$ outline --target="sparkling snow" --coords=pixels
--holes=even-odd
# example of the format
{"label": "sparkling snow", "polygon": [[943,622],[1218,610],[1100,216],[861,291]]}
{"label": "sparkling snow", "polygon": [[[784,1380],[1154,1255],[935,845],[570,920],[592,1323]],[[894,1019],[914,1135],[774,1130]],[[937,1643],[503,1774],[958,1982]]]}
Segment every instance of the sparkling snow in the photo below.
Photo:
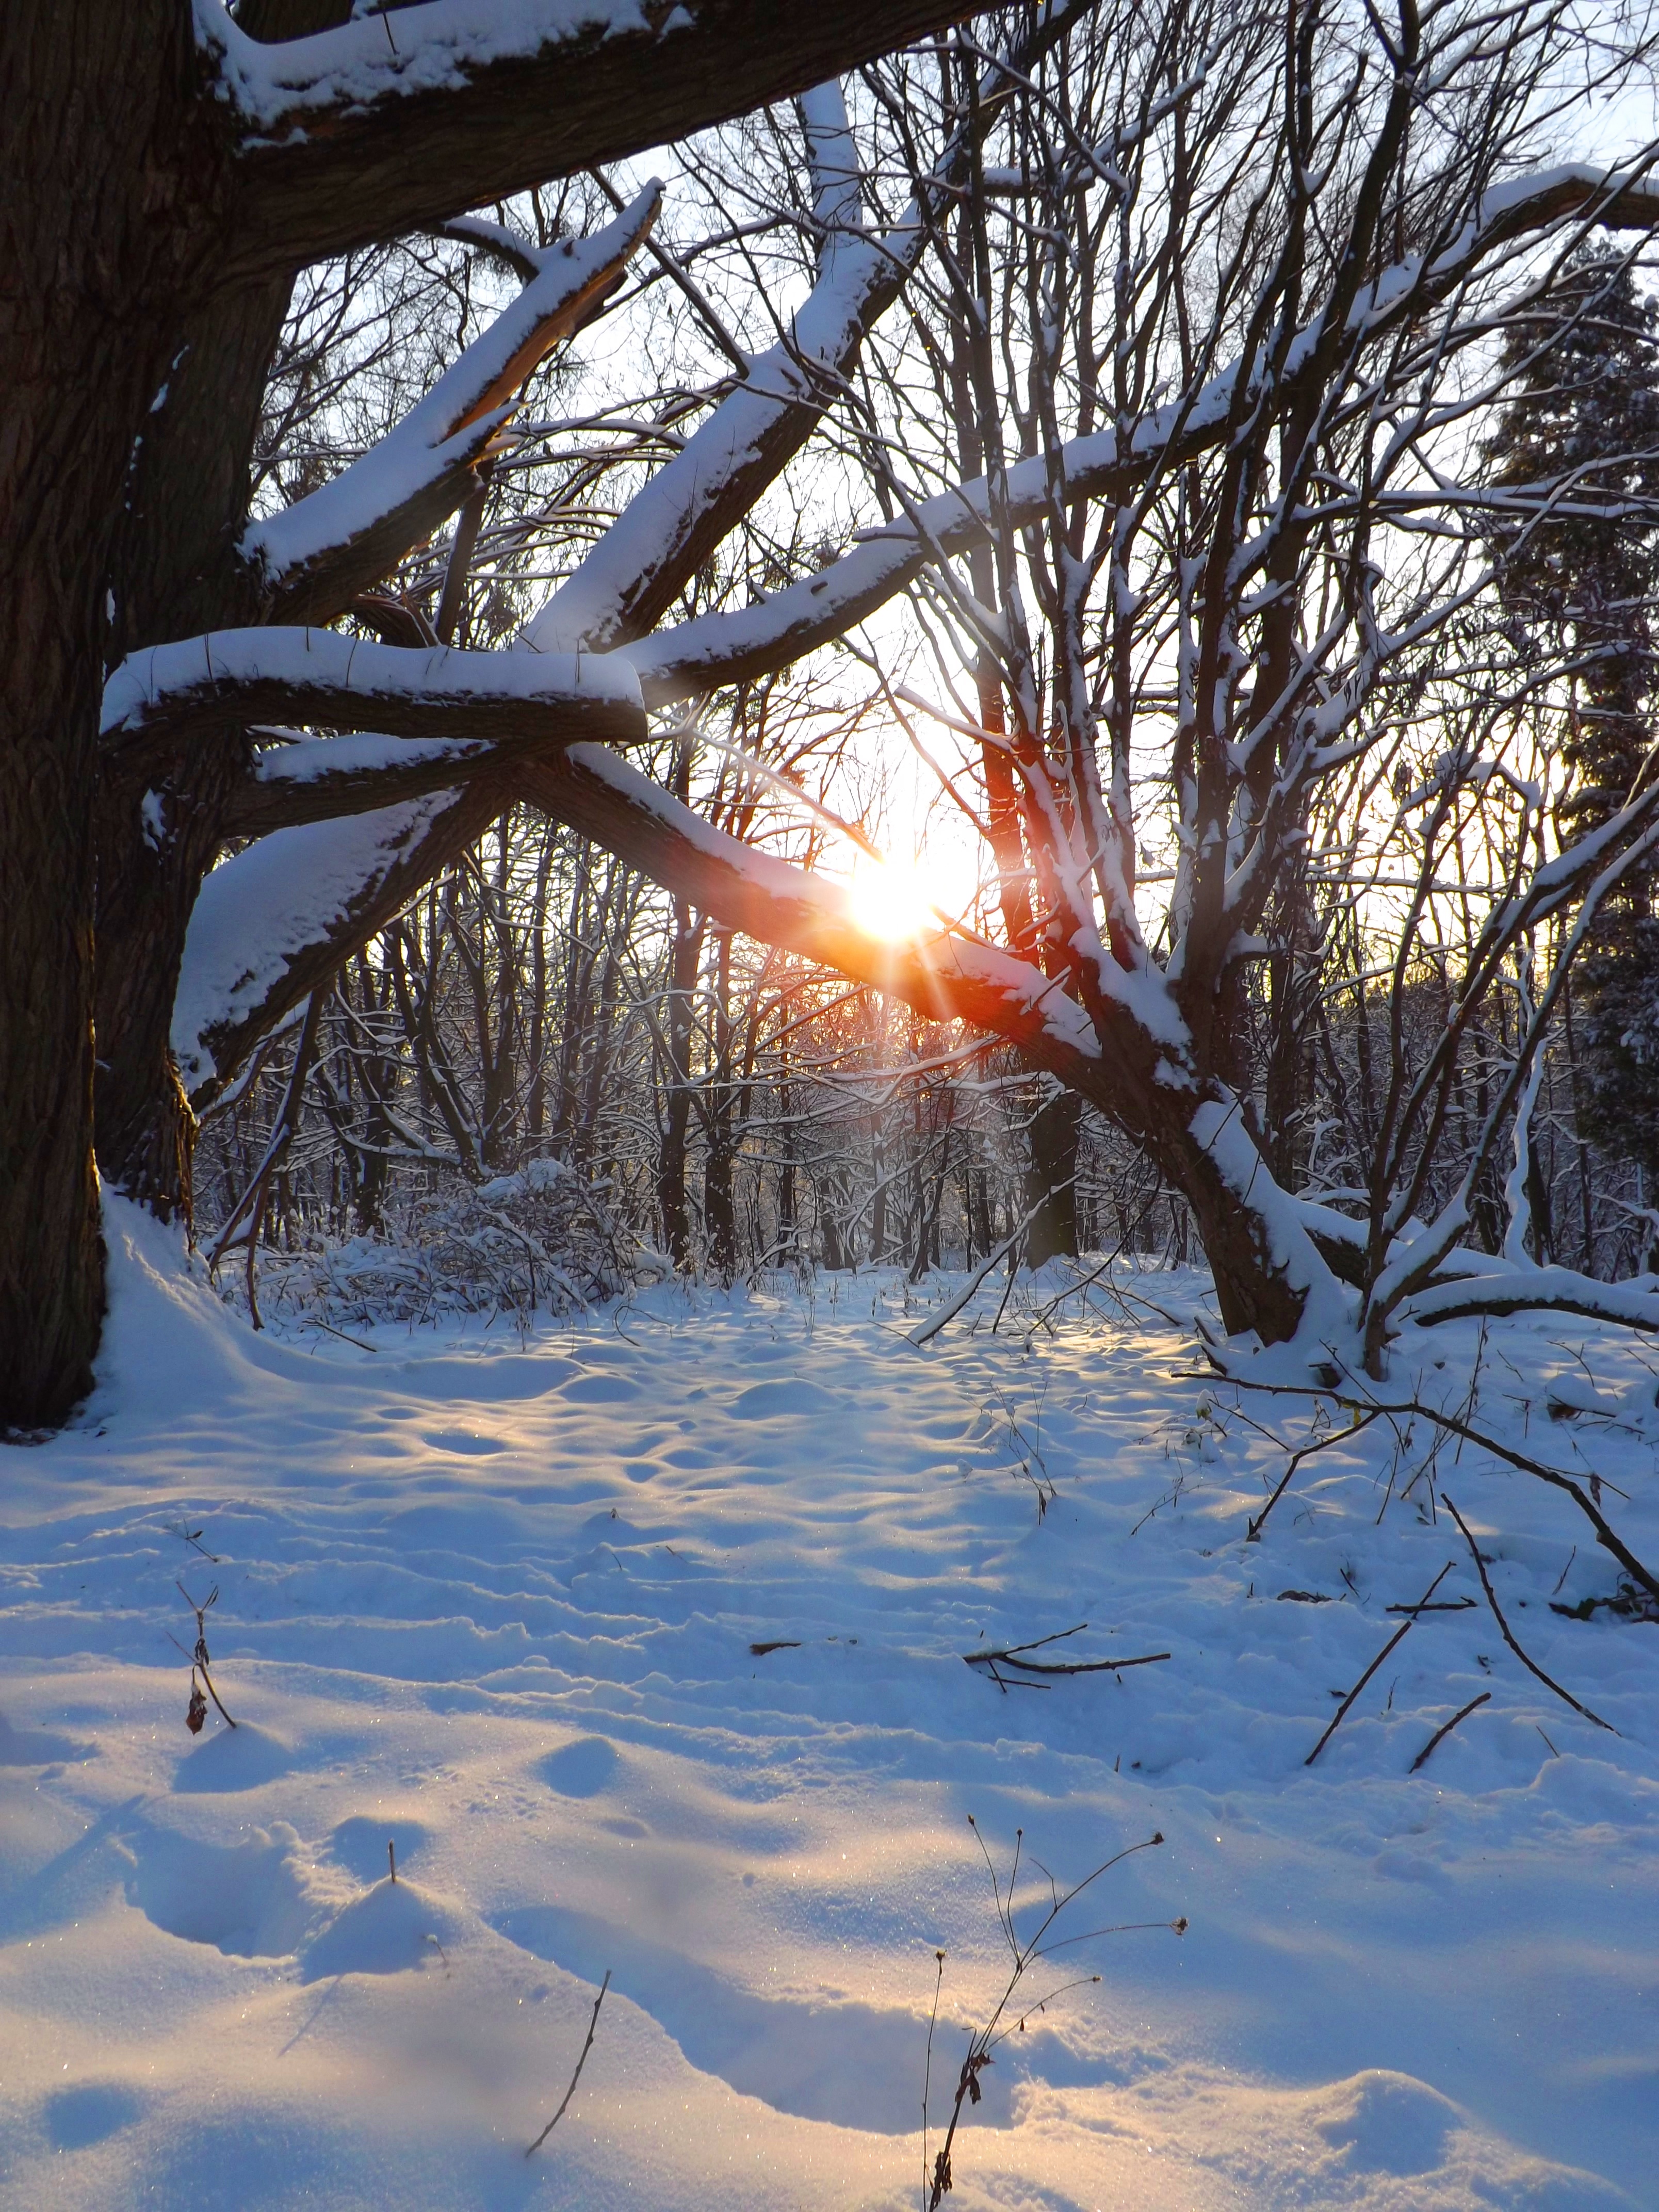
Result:
{"label": "sparkling snow", "polygon": [[[76,1431],[0,1453],[0,2203],[21,2207],[908,2207],[920,2201],[921,2077],[938,1948],[948,1953],[933,2078],[936,2120],[1000,1968],[989,1885],[969,1813],[1005,1869],[1014,1836],[1063,1879],[1159,1829],[1169,1840],[1103,1878],[1089,1926],[1191,1917],[1184,1939],[1159,1928],[1084,1944],[1056,1965],[1102,1973],[1006,2044],[954,2150],[958,2207],[1559,2211],[1651,2205],[1659,2081],[1658,1625],[1549,1612],[1617,1586],[1559,1498],[1446,1449],[1438,1474],[1481,1538],[1500,1600],[1532,1654],[1621,1732],[1593,1729],[1521,1670],[1482,1605],[1421,1619],[1309,1771],[1303,1763],[1336,1705],[1446,1559],[1443,1600],[1480,1594],[1457,1534],[1398,1496],[1430,1445],[1419,1431],[1395,1468],[1376,1429],[1306,1463],[1255,1546],[1242,1537],[1285,1456],[1194,1373],[1188,1336],[1145,1307],[1071,1302],[1039,1328],[1025,1290],[992,1338],[1000,1280],[924,1352],[902,1334],[961,1285],[842,1275],[804,1292],[723,1296],[664,1285],[571,1328],[365,1331],[372,1352],[313,1330],[256,1337],[183,1273],[167,1236],[112,1200],[112,1322],[100,1390]],[[1481,1408],[1513,1441],[1630,1491],[1617,1516],[1639,1553],[1659,1553],[1654,1379],[1638,1349],[1547,1316],[1488,1329]],[[1060,1656],[1173,1655],[1167,1662],[1003,1692],[962,1655],[1087,1623]],[[240,1726],[184,1729],[192,1622],[173,1581],[204,1598],[215,1685]],[[605,1969],[612,1984],[572,2107],[533,2160],[523,2153],[563,2095]],[[1424,1387],[1466,1389],[1474,1325],[1435,1333]],[[1120,1278],[1182,1317],[1201,1279]],[[1410,1775],[1431,1732],[1483,1688],[1492,1698]],[[1251,1404],[1250,1417],[1289,1437],[1285,1409]]]}

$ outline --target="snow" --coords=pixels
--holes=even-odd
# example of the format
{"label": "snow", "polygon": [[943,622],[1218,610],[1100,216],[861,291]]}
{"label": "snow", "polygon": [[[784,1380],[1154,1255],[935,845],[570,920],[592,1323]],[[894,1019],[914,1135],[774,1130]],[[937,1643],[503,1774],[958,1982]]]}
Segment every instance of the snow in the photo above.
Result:
{"label": "snow", "polygon": [[544,251],[515,240],[516,251],[540,264],[540,271],[390,432],[337,477],[277,514],[253,521],[238,549],[274,588],[329,550],[346,544],[450,473],[484,456],[517,404],[517,388],[568,315],[649,230],[659,209],[662,187],[653,179],[617,219],[587,239],[562,240]]}
{"label": "snow", "polygon": [[[218,95],[230,103],[250,140],[301,138],[308,127],[325,126],[331,115],[363,109],[381,100],[462,88],[490,64],[530,58],[560,43],[577,43],[584,49],[605,37],[651,35],[651,12],[638,0],[438,0],[398,9],[393,29],[377,9],[329,31],[268,45],[242,32],[217,0],[193,0],[197,42],[216,76]],[[654,33],[661,40],[692,25],[683,9],[675,9]]]}
{"label": "snow", "polygon": [[[1550,1613],[1613,1586],[1561,1499],[1466,1452],[1446,1477],[1528,1649],[1622,1732],[1590,1729],[1522,1671],[1480,1605],[1420,1619],[1310,1770],[1304,1758],[1350,1686],[1447,1559],[1442,1599],[1480,1595],[1462,1545],[1398,1497],[1428,1444],[1415,1437],[1381,1517],[1389,1455],[1374,1429],[1305,1464],[1256,1545],[1241,1537],[1284,1457],[1192,1372],[1190,1335],[1141,1304],[1073,1301],[1036,1325],[1061,1278],[1020,1289],[994,1338],[997,1281],[924,1354],[902,1332],[957,1287],[865,1275],[730,1297],[673,1285],[542,1332],[368,1330],[366,1343],[252,1335],[188,1275],[169,1234],[108,1199],[112,1304],[99,1389],[77,1428],[36,1448],[0,1447],[0,2202],[21,2207],[223,2206],[902,2207],[918,2203],[921,2081],[938,1948],[947,1952],[933,2066],[935,2119],[1004,1965],[970,1812],[1005,1870],[1014,1838],[1063,1878],[1158,1830],[1168,1840],[1103,1877],[1091,1926],[1191,1919],[1083,1945],[1054,1963],[1099,1973],[1005,2045],[952,2153],[962,2208],[1571,2212],[1652,2204],[1659,1805],[1652,1625]],[[1488,1327],[1482,1413],[1631,1492],[1626,1533],[1657,1551],[1653,1378],[1629,1343],[1541,1319]],[[1090,1622],[1060,1652],[1172,1657],[1006,1694],[962,1655]],[[205,1596],[215,1685],[240,1726],[183,1729],[191,1622],[173,1581]],[[1418,1382],[1463,1400],[1477,1332],[1456,1323],[1421,1340]],[[523,2154],[564,2094],[605,1969],[613,1978],[573,2105],[534,2161]],[[1535,1402],[1584,1347],[1594,1407],[1551,1421]],[[1114,1276],[1185,1323],[1201,1278]],[[1480,1690],[1492,1693],[1413,1777],[1412,1758]]]}
{"label": "snow", "polygon": [[457,795],[447,789],[373,812],[273,832],[221,864],[204,879],[191,912],[173,1010],[170,1040],[186,1091],[194,1094],[217,1073],[206,1038],[216,1027],[239,1020],[264,1000],[286,972],[291,958],[311,946],[375,886]]}
{"label": "snow", "polygon": [[255,781],[263,785],[292,785],[320,781],[340,774],[358,774],[416,763],[453,761],[459,763],[489,748],[482,740],[462,738],[403,738],[374,732],[356,732],[323,739],[298,736],[291,742],[270,747],[258,755],[252,766]]}
{"label": "snow", "polygon": [[296,720],[308,699],[341,717],[349,701],[450,704],[530,704],[641,708],[637,674],[623,656],[587,653],[528,655],[444,647],[391,647],[313,626],[270,626],[227,629],[143,649],[123,660],[105,684],[102,726],[106,734],[138,730],[173,705],[242,687],[278,684],[292,691]]}

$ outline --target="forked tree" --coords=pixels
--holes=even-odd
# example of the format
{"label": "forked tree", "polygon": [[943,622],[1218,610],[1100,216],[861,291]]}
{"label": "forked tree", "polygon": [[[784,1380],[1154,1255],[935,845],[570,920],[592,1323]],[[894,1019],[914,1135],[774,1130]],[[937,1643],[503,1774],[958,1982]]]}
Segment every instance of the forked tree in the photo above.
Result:
{"label": "forked tree", "polygon": [[[398,10],[277,48],[204,9],[148,68],[148,122],[117,132],[156,211],[138,256],[131,206],[58,232],[89,350],[99,252],[134,274],[125,350],[104,336],[103,444],[75,441],[64,421],[94,395],[66,335],[33,398],[27,483],[49,477],[52,439],[82,458],[76,524],[60,514],[9,590],[41,628],[41,577],[76,575],[76,623],[11,661],[35,734],[4,816],[36,895],[7,952],[6,1413],[59,1412],[85,1382],[98,1298],[88,1156],[89,820],[97,799],[97,1145],[105,1175],[167,1214],[187,1206],[191,1111],[509,803],[539,806],[652,875],[689,907],[1006,1042],[1132,1135],[1194,1209],[1229,1330],[1351,1347],[1376,1370],[1403,1320],[1548,1302],[1652,1322],[1648,1297],[1533,1264],[1520,1212],[1498,1266],[1468,1251],[1473,1182],[1502,1140],[1524,1150],[1530,1080],[1582,923],[1659,836],[1659,787],[1649,782],[1560,851],[1524,778],[1514,854],[1427,1061],[1396,1060],[1374,1176],[1358,1214],[1297,1194],[1271,1170],[1239,1011],[1249,963],[1269,956],[1315,812],[1339,787],[1373,808],[1400,769],[1399,731],[1443,699],[1449,739],[1416,792],[1422,858],[1399,957],[1439,896],[1437,855],[1495,770],[1481,742],[1541,681],[1492,654],[1493,546],[1563,511],[1626,525],[1632,503],[1592,466],[1494,490],[1480,483],[1480,429],[1518,373],[1504,345],[1593,228],[1640,238],[1659,218],[1645,160],[1571,160],[1571,129],[1645,64],[1640,35],[1589,35],[1565,7],[1350,9],[1182,1],[1016,10],[847,93],[831,74],[950,9],[812,10],[809,51],[714,7],[601,22],[562,45],[528,1],[490,16],[486,58],[459,5]],[[806,85],[798,112],[816,279],[768,346],[733,349],[725,390],[502,651],[448,649],[423,608],[374,594],[403,555],[459,510],[456,556],[523,377],[648,245],[659,201],[650,187],[592,235],[544,248],[475,219],[460,228],[519,269],[524,289],[389,438],[284,514],[254,521],[240,510],[258,391],[295,267]],[[890,702],[963,741],[955,791],[1000,878],[999,935],[948,921],[896,944],[863,930],[841,888],[719,831],[625,757],[723,689],[799,661],[905,594],[933,623],[939,686]],[[859,451],[884,520],[817,569],[676,620],[685,589],[820,431]],[[1417,1207],[1470,1021],[1535,932],[1562,935],[1457,1194],[1426,1223]],[[117,653],[94,752],[88,717],[100,631]],[[1146,840],[1167,842],[1174,880],[1149,902],[1138,875]],[[43,28],[27,52],[35,75],[59,65]],[[107,548],[94,591],[70,553]],[[881,209],[896,166],[908,177],[903,205]],[[918,406],[917,359],[939,399]]]}
{"label": "forked tree", "polygon": [[[242,0],[233,18],[215,0],[18,0],[0,19],[0,1421],[57,1419],[88,1386],[104,1298],[94,1155],[94,1089],[106,1171],[169,1206],[185,1189],[189,1125],[167,1062],[167,1027],[179,948],[198,884],[229,836],[252,749],[227,732],[176,748],[152,782],[100,774],[99,698],[106,667],[131,650],[224,624],[327,621],[465,497],[489,430],[446,423],[433,466],[377,538],[289,583],[243,548],[248,459],[265,378],[295,274],[308,264],[793,94],[964,12],[946,0],[829,0],[782,15],[752,0],[597,0],[574,9],[563,0],[441,0],[362,13],[346,0]],[[521,343],[532,355],[582,312],[582,299],[555,275],[539,291]],[[526,364],[509,354],[476,397],[482,414],[495,413]]]}

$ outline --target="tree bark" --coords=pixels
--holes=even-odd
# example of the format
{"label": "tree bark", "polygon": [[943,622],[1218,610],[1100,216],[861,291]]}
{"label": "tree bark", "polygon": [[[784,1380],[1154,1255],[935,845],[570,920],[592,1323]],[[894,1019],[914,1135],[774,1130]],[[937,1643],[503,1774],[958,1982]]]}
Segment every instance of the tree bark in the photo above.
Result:
{"label": "tree bark", "polygon": [[135,452],[222,217],[222,153],[196,94],[190,13],[155,0],[110,8],[93,0],[14,0],[0,20],[0,374],[6,414],[0,464],[0,868],[8,910],[0,941],[0,1425],[58,1421],[88,1387],[102,1311],[102,1258],[93,1158],[94,781],[112,536]]}
{"label": "tree bark", "polygon": [[[295,99],[276,129],[261,131],[239,164],[243,186],[237,248],[238,274],[268,274],[425,225],[542,182],[645,150],[793,94],[973,14],[963,0],[819,0],[782,18],[768,0],[690,0],[685,6],[641,8],[635,24],[568,17],[536,47],[453,69],[442,87],[416,90],[396,64],[398,12],[344,27],[331,54],[318,46],[315,97]],[[339,61],[356,33],[367,60],[388,64],[376,88],[345,107],[326,64]],[[558,26],[554,10],[526,9],[526,18]]]}
{"label": "tree bark", "polygon": [[1026,1177],[1026,1206],[1036,1210],[1026,1238],[1025,1263],[1035,1269],[1055,1256],[1077,1256],[1079,1247],[1075,1182],[1083,1100],[1073,1091],[1043,1097],[1033,1115],[1029,1131],[1030,1158]]}
{"label": "tree bark", "polygon": [[682,902],[676,902],[670,956],[670,975],[662,1058],[665,1093],[658,1165],[657,1190],[665,1249],[678,1269],[688,1267],[692,1258],[686,1172],[692,1099],[690,1055],[693,1024],[693,1000],[705,935],[705,923]]}

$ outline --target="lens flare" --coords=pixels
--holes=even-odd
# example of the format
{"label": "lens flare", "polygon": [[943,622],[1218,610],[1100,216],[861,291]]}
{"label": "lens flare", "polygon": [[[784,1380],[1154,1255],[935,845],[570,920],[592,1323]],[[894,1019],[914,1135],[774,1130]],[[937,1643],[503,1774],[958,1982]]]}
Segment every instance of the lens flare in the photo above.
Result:
{"label": "lens flare", "polygon": [[861,864],[854,875],[850,894],[853,916],[858,926],[868,934],[891,942],[918,936],[939,926],[923,878],[914,866],[897,861],[878,862],[872,860]]}

